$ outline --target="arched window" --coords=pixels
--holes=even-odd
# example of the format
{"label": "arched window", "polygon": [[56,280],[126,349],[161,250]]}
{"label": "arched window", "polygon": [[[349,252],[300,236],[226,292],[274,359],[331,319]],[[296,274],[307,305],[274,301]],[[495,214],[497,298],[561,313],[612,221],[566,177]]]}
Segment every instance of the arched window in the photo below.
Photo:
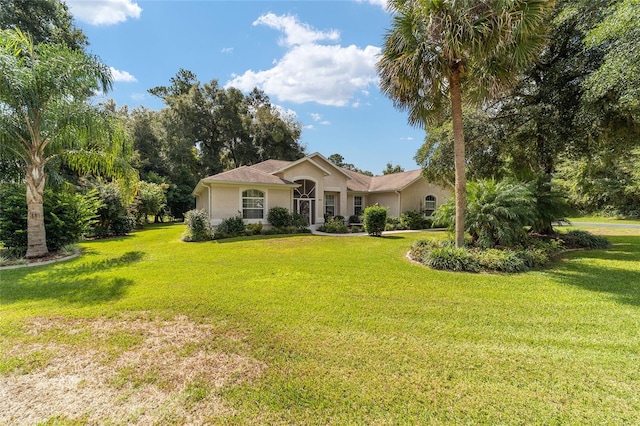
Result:
{"label": "arched window", "polygon": [[436,208],[436,197],[432,195],[426,195],[424,201],[424,215],[429,217],[432,216]]}
{"label": "arched window", "polygon": [[260,219],[264,218],[264,192],[254,189],[250,189],[242,192],[242,209],[243,219]]}

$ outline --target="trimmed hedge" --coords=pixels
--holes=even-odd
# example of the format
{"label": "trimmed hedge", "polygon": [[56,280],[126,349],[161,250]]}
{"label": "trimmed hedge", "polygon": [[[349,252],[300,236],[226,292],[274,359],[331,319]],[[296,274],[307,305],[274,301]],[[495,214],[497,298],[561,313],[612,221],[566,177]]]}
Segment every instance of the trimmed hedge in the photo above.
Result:
{"label": "trimmed hedge", "polygon": [[383,207],[375,205],[367,207],[364,211],[363,222],[365,230],[369,235],[374,236],[381,236],[385,229],[387,214],[387,209]]}

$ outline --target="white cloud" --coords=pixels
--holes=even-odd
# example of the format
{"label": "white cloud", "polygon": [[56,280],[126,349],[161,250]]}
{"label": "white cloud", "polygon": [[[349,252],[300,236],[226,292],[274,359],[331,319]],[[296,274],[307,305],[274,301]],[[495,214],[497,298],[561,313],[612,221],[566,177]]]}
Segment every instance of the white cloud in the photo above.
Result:
{"label": "white cloud", "polygon": [[318,124],[326,126],[331,124],[331,122],[327,120],[323,120],[323,118],[321,114],[315,113],[310,113],[310,115],[314,121],[320,123]]}
{"label": "white cloud", "polygon": [[137,79],[132,75],[129,72],[125,71],[118,70],[112,67],[110,67],[110,69],[113,79],[114,82],[127,82],[125,83],[137,82]]}
{"label": "white cloud", "polygon": [[379,83],[375,67],[380,48],[373,46],[367,46],[363,49],[353,45],[345,47],[333,44],[319,44],[322,40],[335,41],[339,40],[339,33],[335,31],[325,32],[317,31],[305,24],[299,23],[295,17],[269,14],[261,16],[253,25],[266,25],[284,32],[285,36],[280,43],[289,49],[281,59],[274,61],[274,66],[267,70],[258,71],[248,70],[243,75],[236,75],[226,84],[248,92],[257,86],[270,95],[274,95],[281,101],[289,101],[297,103],[315,102],[323,105],[338,106],[347,106],[356,93],[364,91],[370,86]]}
{"label": "white cloud", "polygon": [[233,47],[226,47],[221,50],[221,53],[228,54],[233,53],[234,49]]}
{"label": "white cloud", "polygon": [[327,32],[317,31],[306,24],[299,23],[296,17],[289,15],[278,16],[272,13],[260,16],[257,20],[253,22],[253,26],[264,25],[280,31],[285,34],[285,38],[280,40],[280,44],[289,47],[299,45],[311,44],[320,40],[338,41],[340,36],[338,31],[334,30]]}
{"label": "white cloud", "polygon": [[147,94],[146,93],[134,92],[135,93],[131,93],[130,98],[133,100],[138,101],[142,101],[147,98]]}
{"label": "white cloud", "polygon": [[387,0],[355,0],[359,3],[368,3],[374,5],[380,6],[381,7],[385,10],[388,10],[388,4]]}
{"label": "white cloud", "polygon": [[93,25],[110,25],[125,21],[130,18],[138,18],[143,10],[134,0],[67,0],[67,4],[75,18]]}

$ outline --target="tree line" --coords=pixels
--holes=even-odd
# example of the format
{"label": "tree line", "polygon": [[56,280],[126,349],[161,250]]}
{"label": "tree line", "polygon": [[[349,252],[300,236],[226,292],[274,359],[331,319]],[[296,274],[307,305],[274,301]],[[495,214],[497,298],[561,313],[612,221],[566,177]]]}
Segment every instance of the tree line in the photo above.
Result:
{"label": "tree line", "polygon": [[[65,4],[58,0],[27,1],[17,0],[0,0],[0,192],[19,205],[3,204],[0,214],[0,235],[18,235],[12,242],[19,242],[27,257],[39,257],[48,254],[47,241],[56,248],[66,241],[76,239],[87,229],[84,225],[64,230],[66,236],[53,242],[50,235],[59,233],[64,224],[49,207],[61,201],[47,192],[47,188],[71,194],[66,205],[76,209],[78,223],[87,223],[86,214],[99,216],[93,233],[104,235],[126,232],[132,221],[144,224],[148,215],[180,217],[193,206],[192,191],[198,180],[208,175],[273,158],[293,161],[305,154],[299,142],[301,127],[294,118],[273,105],[265,93],[256,89],[247,95],[234,88],[222,88],[215,79],[202,85],[192,72],[181,69],[167,86],[151,88],[149,92],[163,100],[165,107],[159,111],[118,108],[112,100],[96,106],[90,100],[97,90],[108,92],[112,87],[111,71],[98,58],[86,52],[89,41],[75,25]],[[26,198],[16,197],[15,186],[21,187]],[[93,214],[87,206],[95,206]]]}
{"label": "tree line", "polygon": [[[564,196],[575,208],[589,212],[604,210],[623,215],[640,215],[639,145],[640,59],[637,42],[640,31],[640,3],[636,0],[571,0],[430,2],[426,7],[412,0],[390,1],[396,13],[392,29],[388,33],[379,65],[383,89],[398,107],[408,110],[411,123],[425,128],[427,135],[415,158],[427,179],[456,187],[456,198],[459,202],[456,224],[464,224],[465,181],[487,178],[535,182],[537,199],[542,211],[551,211]],[[559,210],[548,216],[537,231],[550,233],[552,220],[562,214]],[[462,226],[457,231],[457,242],[461,244]]]}
{"label": "tree line", "polygon": [[[638,118],[640,110],[640,53],[636,47],[640,34],[640,3],[636,0],[535,0],[438,2],[390,1],[393,19],[378,66],[382,90],[409,115],[410,122],[425,129],[427,135],[415,158],[427,179],[456,187],[456,221],[464,231],[465,179],[493,178],[535,182],[537,205],[549,214],[537,230],[550,233],[558,200],[565,196],[577,209],[639,215],[640,207],[640,154]],[[306,153],[300,142],[301,126],[293,117],[271,103],[266,93],[256,89],[247,94],[212,81],[202,84],[193,72],[181,68],[168,84],[148,90],[165,103],[161,110],[119,108],[112,100],[96,106],[89,101],[96,88],[107,91],[112,85],[109,69],[86,50],[90,40],[75,26],[66,6],[60,0],[0,0],[0,182],[25,186],[25,227],[30,237],[27,255],[34,258],[46,253],[44,188],[78,192],[94,190],[103,203],[117,191],[123,205],[116,210],[146,221],[147,214],[181,216],[194,205],[191,192],[199,178],[269,159],[296,160]],[[340,166],[368,174],[334,153],[329,158]],[[114,222],[104,210],[100,222],[108,228]],[[383,174],[403,171],[389,163]]]}

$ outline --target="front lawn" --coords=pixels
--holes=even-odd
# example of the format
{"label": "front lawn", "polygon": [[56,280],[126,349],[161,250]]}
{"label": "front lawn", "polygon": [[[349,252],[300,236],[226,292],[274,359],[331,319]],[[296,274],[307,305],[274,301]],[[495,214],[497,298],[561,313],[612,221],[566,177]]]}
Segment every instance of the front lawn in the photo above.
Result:
{"label": "front lawn", "polygon": [[609,237],[614,245],[609,250],[569,252],[549,269],[513,275],[438,272],[409,262],[405,255],[414,241],[444,234],[431,232],[374,237],[263,236],[198,243],[181,243],[182,225],[159,225],[123,238],[83,243],[83,257],[51,266],[0,271],[0,394],[5,396],[0,423],[124,423],[337,424],[636,424],[640,410],[640,230]]}
{"label": "front lawn", "polygon": [[583,216],[577,217],[568,218],[568,221],[577,225],[580,225],[580,223],[600,223],[615,224],[640,225],[640,219],[619,218],[615,217],[593,216]]}

